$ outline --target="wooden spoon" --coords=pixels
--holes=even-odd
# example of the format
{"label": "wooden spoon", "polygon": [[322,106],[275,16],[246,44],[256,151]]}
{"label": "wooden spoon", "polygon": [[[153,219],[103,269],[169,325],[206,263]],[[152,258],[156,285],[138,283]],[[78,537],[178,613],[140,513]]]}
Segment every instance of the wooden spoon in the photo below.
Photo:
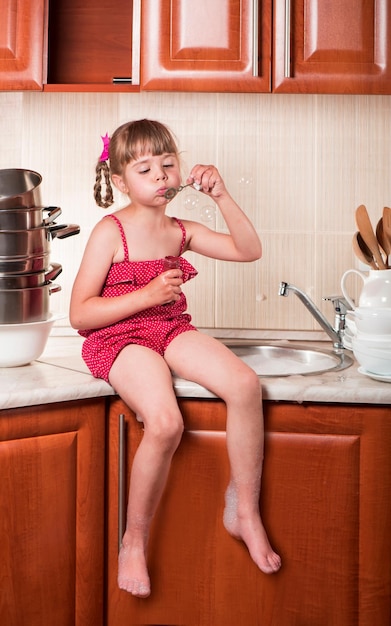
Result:
{"label": "wooden spoon", "polygon": [[364,205],[360,205],[356,211],[356,222],[361,235],[371,252],[379,269],[387,269],[380,252],[377,240],[366,208]]}
{"label": "wooden spoon", "polygon": [[356,232],[353,237],[353,250],[356,257],[366,265],[370,265],[374,269],[378,269],[371,252],[368,247],[363,240],[359,232]]}
{"label": "wooden spoon", "polygon": [[[389,247],[391,247],[391,208],[387,207],[383,207],[383,230],[385,238],[388,242],[389,243]],[[387,255],[391,254],[390,250]],[[389,263],[390,265],[390,260]]]}
{"label": "wooden spoon", "polygon": [[391,239],[388,239],[384,230],[383,223],[383,218],[380,218],[377,224],[376,229],[376,237],[380,245],[386,256],[386,263],[388,266],[388,258],[391,252]]}

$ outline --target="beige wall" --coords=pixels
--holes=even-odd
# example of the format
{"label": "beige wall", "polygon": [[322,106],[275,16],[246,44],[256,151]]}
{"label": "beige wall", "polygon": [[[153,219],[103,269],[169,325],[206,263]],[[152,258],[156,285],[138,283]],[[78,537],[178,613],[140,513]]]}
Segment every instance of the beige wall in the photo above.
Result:
{"label": "beige wall", "polygon": [[[191,259],[199,270],[199,277],[187,285],[186,291],[195,323],[201,327],[291,330],[319,330],[310,315],[295,297],[283,298],[277,296],[279,281],[293,282],[309,294],[331,321],[333,317],[331,304],[321,302],[323,296],[340,292],[340,277],[345,270],[356,265],[351,249],[351,241],[355,226],[355,208],[362,203],[366,205],[374,223],[380,218],[383,206],[391,204],[391,162],[390,97],[226,94],[84,94],[0,93],[0,168],[20,167],[33,169],[43,174],[42,197],[44,203],[63,207],[61,221],[81,224],[81,235],[52,242],[51,259],[63,264],[63,272],[57,280],[62,286],[62,292],[51,296],[52,310],[67,313],[71,286],[91,227],[103,216],[104,211],[95,206],[92,196],[95,162],[103,147],[100,137],[126,120],[147,117],[158,119],[168,124],[177,136],[187,170],[195,162],[212,162],[218,166],[232,194],[254,222],[264,244],[264,256],[259,262],[244,265],[215,262],[203,258]],[[203,221],[213,228],[224,228],[210,201],[186,190],[175,199],[170,207],[170,214]]]}

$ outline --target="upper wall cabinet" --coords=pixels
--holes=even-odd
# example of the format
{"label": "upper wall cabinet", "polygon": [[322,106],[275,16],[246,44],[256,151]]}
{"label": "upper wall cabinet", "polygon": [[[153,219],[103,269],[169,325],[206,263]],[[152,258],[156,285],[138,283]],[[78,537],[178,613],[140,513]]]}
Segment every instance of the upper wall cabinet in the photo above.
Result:
{"label": "upper wall cabinet", "polygon": [[134,91],[144,90],[212,92],[238,92],[391,94],[391,0],[239,0],[91,0],[3,0],[0,24],[0,89],[43,89],[49,91]]}
{"label": "upper wall cabinet", "polygon": [[48,26],[48,73],[45,91],[102,91],[131,90],[134,85],[139,89],[139,62],[140,0],[82,0],[48,0],[49,7]]}
{"label": "upper wall cabinet", "polygon": [[391,3],[387,0],[274,0],[273,55],[273,91],[288,93],[310,93],[391,94]]}
{"label": "upper wall cabinet", "polygon": [[255,92],[270,91],[271,39],[271,0],[175,0],[142,0],[141,59],[141,89],[148,90],[196,91],[203,92]]}
{"label": "upper wall cabinet", "polygon": [[1,2],[0,33],[0,90],[7,90],[42,89],[44,57],[44,39],[45,23],[44,0],[9,0]]}

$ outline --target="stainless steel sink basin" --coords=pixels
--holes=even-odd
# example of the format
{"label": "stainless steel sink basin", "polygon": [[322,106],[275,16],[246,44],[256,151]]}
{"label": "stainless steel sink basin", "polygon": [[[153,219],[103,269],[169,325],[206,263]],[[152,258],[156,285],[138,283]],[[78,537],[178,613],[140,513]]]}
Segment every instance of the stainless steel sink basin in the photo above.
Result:
{"label": "stainless steel sink basin", "polygon": [[223,342],[261,377],[277,377],[295,375],[313,375],[333,371],[343,370],[352,365],[353,359],[344,352],[338,353],[331,350],[300,345],[279,344],[250,344],[242,342],[233,343],[232,340]]}

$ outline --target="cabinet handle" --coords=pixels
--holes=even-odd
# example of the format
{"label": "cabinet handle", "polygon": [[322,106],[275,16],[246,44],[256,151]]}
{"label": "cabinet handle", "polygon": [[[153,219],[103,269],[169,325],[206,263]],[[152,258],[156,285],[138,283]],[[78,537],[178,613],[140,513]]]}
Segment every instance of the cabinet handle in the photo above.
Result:
{"label": "cabinet handle", "polygon": [[115,84],[132,84],[132,77],[113,77],[112,81],[114,85]]}
{"label": "cabinet handle", "polygon": [[285,0],[285,39],[284,70],[284,74],[285,78],[291,78],[291,0]]}
{"label": "cabinet handle", "polygon": [[258,69],[258,21],[259,17],[258,10],[258,4],[259,0],[253,0],[252,7],[252,18],[253,22],[252,26],[253,52],[253,56],[252,69],[253,77],[258,77],[259,70]]}
{"label": "cabinet handle", "polygon": [[119,418],[119,436],[118,469],[118,552],[120,549],[124,532],[124,525],[126,501],[125,488],[126,490],[126,468],[125,455],[126,449],[125,436],[126,430],[125,415],[120,413]]}

